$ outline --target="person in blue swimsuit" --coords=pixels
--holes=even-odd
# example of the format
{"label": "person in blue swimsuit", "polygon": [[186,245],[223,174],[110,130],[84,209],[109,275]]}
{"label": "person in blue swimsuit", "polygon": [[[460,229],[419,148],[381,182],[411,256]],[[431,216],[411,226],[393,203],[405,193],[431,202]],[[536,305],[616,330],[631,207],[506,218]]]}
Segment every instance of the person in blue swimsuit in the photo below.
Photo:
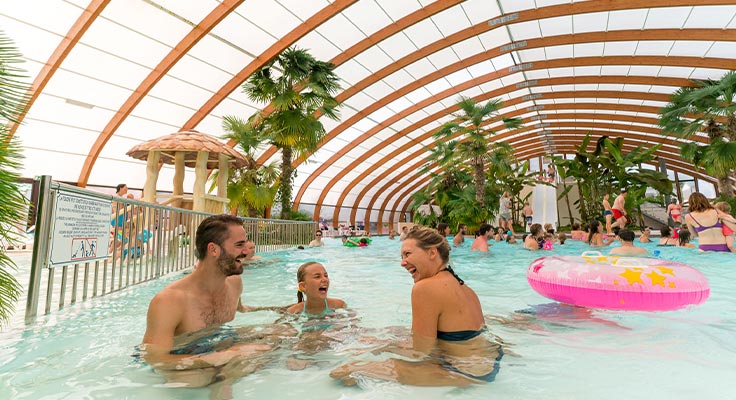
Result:
{"label": "person in blue swimsuit", "polygon": [[478,296],[453,270],[449,263],[450,246],[446,239],[433,228],[420,227],[409,232],[401,247],[401,265],[412,277],[414,283],[411,295],[412,311],[412,329],[411,344],[391,351],[413,357],[419,361],[410,361],[399,359],[365,363],[355,362],[338,367],[330,375],[348,385],[354,384],[356,375],[394,381],[405,384],[421,386],[466,386],[470,384],[491,382],[499,371],[499,362],[503,354],[500,346],[492,341],[484,334],[485,324],[483,313]]}

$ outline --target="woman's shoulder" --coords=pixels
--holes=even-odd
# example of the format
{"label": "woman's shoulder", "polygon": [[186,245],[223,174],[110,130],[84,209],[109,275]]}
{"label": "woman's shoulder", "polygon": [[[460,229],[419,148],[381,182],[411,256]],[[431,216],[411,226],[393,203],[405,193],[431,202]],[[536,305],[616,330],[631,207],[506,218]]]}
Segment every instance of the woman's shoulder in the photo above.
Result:
{"label": "woman's shoulder", "polygon": [[336,309],[345,308],[347,307],[346,302],[340,299],[334,298],[328,298],[327,301],[328,306],[332,309]]}
{"label": "woman's shoulder", "polygon": [[297,303],[290,306],[286,309],[286,312],[290,314],[294,314],[302,311],[302,310],[304,306],[304,302],[299,302],[301,303]]}

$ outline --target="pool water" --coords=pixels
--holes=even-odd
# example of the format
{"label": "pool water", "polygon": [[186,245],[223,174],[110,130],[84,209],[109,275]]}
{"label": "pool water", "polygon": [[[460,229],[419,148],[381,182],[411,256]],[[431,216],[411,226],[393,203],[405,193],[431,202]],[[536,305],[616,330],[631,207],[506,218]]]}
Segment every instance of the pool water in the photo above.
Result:
{"label": "pool water", "polygon": [[[546,255],[577,255],[590,248],[580,242],[569,242],[549,252],[529,252],[505,243],[494,243],[489,254],[469,253],[469,243],[451,253],[452,264],[460,277],[478,293],[485,314],[491,316],[490,331],[503,339],[507,347],[495,382],[466,388],[421,388],[362,378],[356,387],[344,387],[327,375],[335,367],[351,360],[382,360],[389,355],[353,354],[360,347],[359,334],[345,335],[334,347],[312,356],[317,363],[300,371],[287,370],[285,360],[292,350],[282,349],[264,368],[233,383],[232,396],[237,399],[445,399],[497,398],[502,399],[736,399],[736,254],[699,253],[693,249],[659,248],[652,244],[643,245],[651,251],[661,249],[660,257],[694,265],[710,280],[711,296],[704,304],[676,311],[652,313],[577,309],[559,305],[535,293],[526,282],[526,268],[533,259]],[[168,283],[182,276],[177,274],[117,294],[93,300],[41,317],[33,325],[8,329],[0,335],[0,399],[199,399],[211,396],[209,388],[188,389],[168,387],[152,369],[132,356],[144,333],[146,309],[152,296]],[[296,268],[305,261],[323,262],[331,278],[330,297],[342,298],[357,314],[359,327],[369,330],[411,325],[410,293],[413,281],[399,263],[400,241],[381,237],[368,248],[344,248],[338,240],[327,240],[324,248],[279,252],[264,256],[264,260],[243,273],[245,305],[284,305],[296,302]],[[238,314],[231,327],[273,322],[281,316],[272,311]]]}

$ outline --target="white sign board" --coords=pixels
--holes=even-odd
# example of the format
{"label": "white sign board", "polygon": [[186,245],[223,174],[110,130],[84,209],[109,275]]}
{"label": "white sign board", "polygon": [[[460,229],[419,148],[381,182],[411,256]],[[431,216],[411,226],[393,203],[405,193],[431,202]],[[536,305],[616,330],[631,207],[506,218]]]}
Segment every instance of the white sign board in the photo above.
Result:
{"label": "white sign board", "polygon": [[108,201],[84,197],[80,195],[61,193],[57,197],[56,201],[51,242],[50,266],[55,266],[97,260],[103,260],[108,258],[111,224],[112,202]]}

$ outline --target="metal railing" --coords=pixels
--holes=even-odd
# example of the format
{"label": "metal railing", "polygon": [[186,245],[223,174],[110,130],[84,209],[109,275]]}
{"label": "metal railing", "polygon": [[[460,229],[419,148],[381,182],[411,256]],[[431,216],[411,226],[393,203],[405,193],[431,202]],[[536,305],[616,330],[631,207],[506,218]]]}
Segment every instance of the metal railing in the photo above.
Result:
{"label": "metal railing", "polygon": [[[40,189],[36,219],[36,227],[29,286],[27,292],[25,319],[29,323],[38,315],[39,302],[43,298],[43,313],[48,314],[55,309],[105,295],[191,267],[196,263],[195,246],[195,235],[197,226],[208,214],[154,204],[100,193],[52,181],[50,176],[39,177]],[[55,266],[51,259],[51,245],[54,240],[54,226],[58,217],[55,207],[59,196],[69,194],[94,201],[110,202],[111,208],[102,218],[109,216],[109,245],[97,260],[70,262]],[[257,252],[267,252],[307,244],[313,237],[317,226],[316,222],[286,221],[244,218],[244,226],[250,240],[255,241]]]}

